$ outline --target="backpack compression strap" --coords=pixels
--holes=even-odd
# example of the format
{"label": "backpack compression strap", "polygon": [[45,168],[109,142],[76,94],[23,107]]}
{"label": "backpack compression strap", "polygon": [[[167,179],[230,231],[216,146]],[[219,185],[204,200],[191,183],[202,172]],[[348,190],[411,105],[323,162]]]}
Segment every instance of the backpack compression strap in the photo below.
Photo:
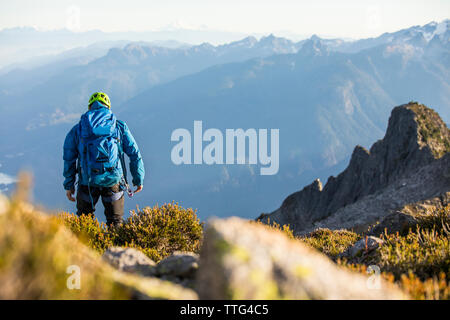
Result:
{"label": "backpack compression strap", "polygon": [[127,170],[124,156],[124,152],[122,147],[123,139],[123,135],[124,135],[120,126],[119,125],[119,120],[117,120],[116,125],[118,129],[119,133],[119,142],[118,146],[119,150],[119,156],[121,163],[123,173],[123,177],[122,178],[124,181],[125,185],[128,195],[131,198],[133,196],[133,192],[131,188],[129,186],[127,178]]}

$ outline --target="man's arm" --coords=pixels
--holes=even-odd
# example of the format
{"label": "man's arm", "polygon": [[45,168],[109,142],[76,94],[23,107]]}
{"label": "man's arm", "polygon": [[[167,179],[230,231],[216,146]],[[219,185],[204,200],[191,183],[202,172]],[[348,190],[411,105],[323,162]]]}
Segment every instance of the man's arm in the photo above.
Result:
{"label": "man's arm", "polygon": [[123,151],[126,153],[130,160],[130,170],[132,177],[132,181],[133,185],[138,186],[139,192],[143,184],[145,173],[144,164],[142,158],[139,148],[132,134],[128,127],[125,123],[120,121],[119,123],[123,126],[123,139],[122,143]]}
{"label": "man's arm", "polygon": [[[64,168],[63,175],[65,178],[63,185],[65,190],[70,191],[73,195],[75,188],[74,186],[76,178],[77,168],[78,149],[77,148],[77,129],[78,125],[75,125],[70,131],[67,135],[64,142],[63,152]],[[69,200],[74,201],[73,198],[69,197],[69,194],[67,194]]]}

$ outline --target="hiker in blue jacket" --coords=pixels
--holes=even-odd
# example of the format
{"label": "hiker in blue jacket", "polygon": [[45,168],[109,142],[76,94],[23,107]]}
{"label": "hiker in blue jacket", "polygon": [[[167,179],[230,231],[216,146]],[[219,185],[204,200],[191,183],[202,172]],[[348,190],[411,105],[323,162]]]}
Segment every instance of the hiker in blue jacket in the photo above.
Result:
{"label": "hiker in blue jacket", "polygon": [[[77,215],[88,214],[95,212],[95,206],[101,195],[108,226],[115,225],[122,223],[124,212],[124,191],[128,192],[130,197],[143,189],[143,182],[145,173],[143,161],[138,146],[126,124],[116,119],[110,108],[111,104],[108,96],[101,92],[95,92],[89,100],[89,110],[81,116],[80,122],[73,127],[67,135],[64,144],[63,156],[64,162],[64,186],[67,198],[71,201],[75,201],[74,195],[76,178],[78,173],[78,185],[76,198],[77,206]],[[137,189],[133,192],[128,185],[124,153],[130,158],[130,168],[133,184]]]}

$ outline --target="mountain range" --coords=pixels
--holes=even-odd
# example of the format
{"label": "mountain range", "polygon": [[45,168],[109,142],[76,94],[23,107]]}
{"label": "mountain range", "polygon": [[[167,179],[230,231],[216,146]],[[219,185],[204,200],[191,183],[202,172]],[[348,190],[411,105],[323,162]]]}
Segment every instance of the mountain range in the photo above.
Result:
{"label": "mountain range", "polygon": [[0,68],[4,67],[12,63],[25,62],[30,59],[34,59],[39,56],[54,55],[76,48],[84,47],[101,42],[105,43],[121,41],[136,42],[142,41],[169,47],[180,47],[187,43],[192,44],[199,44],[205,42],[210,42],[215,44],[231,42],[245,37],[245,34],[235,32],[219,31],[202,28],[193,28],[180,25],[163,27],[157,30],[136,32],[131,31],[125,32],[105,32],[98,30],[82,31],[65,29],[53,30],[39,30],[33,27],[23,27],[7,28],[0,31]]}
{"label": "mountain range", "polygon": [[[223,45],[188,45],[170,48],[146,43],[113,43],[111,49],[101,45],[97,56],[89,56],[90,49],[29,69],[12,69],[0,75],[0,135],[8,138],[0,140],[2,172],[13,176],[22,168],[32,169],[35,176],[35,196],[46,206],[71,209],[71,204],[65,203],[62,190],[62,145],[65,134],[86,109],[86,100],[93,91],[104,91],[110,95],[113,111],[129,125],[142,150],[148,173],[144,192],[136,196],[137,202],[128,202],[128,209],[136,204],[177,200],[183,205],[198,208],[200,217],[235,215],[250,217],[277,207],[284,196],[316,177],[325,178],[342,170],[354,145],[368,146],[383,136],[391,106],[416,100],[434,108],[446,122],[450,122],[450,71],[449,20],[380,35],[380,37],[349,42],[338,39],[323,39],[317,36],[297,42],[271,35],[258,39],[250,37]],[[194,120],[202,120],[206,127],[224,130],[228,128],[280,128],[280,173],[275,176],[259,177],[255,166],[176,166],[170,161],[171,132],[178,128],[192,129]]]}

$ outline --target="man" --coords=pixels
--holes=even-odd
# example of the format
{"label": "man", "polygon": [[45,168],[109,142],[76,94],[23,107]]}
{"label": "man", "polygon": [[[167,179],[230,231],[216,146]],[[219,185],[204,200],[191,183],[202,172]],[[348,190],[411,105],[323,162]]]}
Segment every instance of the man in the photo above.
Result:
{"label": "man", "polygon": [[127,126],[124,122],[117,120],[111,110],[110,98],[105,93],[97,92],[89,98],[89,110],[81,116],[80,122],[73,127],[67,135],[64,144],[63,156],[64,162],[64,187],[68,200],[74,201],[76,175],[78,174],[78,185],[76,199],[77,215],[94,213],[96,204],[101,196],[105,210],[105,214],[108,226],[115,225],[122,223],[124,211],[124,190],[128,192],[131,197],[133,193],[127,183],[126,167],[123,155],[124,153],[130,158],[130,169],[132,177],[132,182],[136,189],[134,193],[140,192],[143,188],[143,182],[145,173],[143,161],[137,144]]}

